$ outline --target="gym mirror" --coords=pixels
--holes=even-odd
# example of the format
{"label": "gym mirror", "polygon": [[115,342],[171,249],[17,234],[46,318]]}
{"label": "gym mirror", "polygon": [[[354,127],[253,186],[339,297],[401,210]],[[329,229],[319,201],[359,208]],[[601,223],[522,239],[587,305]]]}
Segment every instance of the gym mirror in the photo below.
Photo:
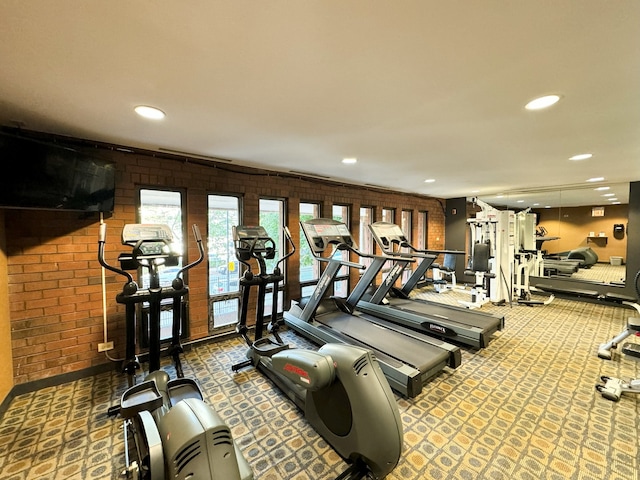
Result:
{"label": "gym mirror", "polygon": [[479,197],[485,202],[500,209],[507,208],[517,212],[529,208],[538,215],[537,231],[539,235],[538,247],[548,256],[566,257],[568,253],[577,249],[589,247],[597,256],[597,262],[589,268],[581,268],[574,272],[565,270],[545,269],[544,276],[560,276],[577,281],[596,282],[614,285],[625,285],[625,262],[627,258],[627,237],[626,233],[628,214],[629,184],[606,184],[602,182],[586,187],[564,187],[560,189],[542,189],[505,192],[505,194]]}

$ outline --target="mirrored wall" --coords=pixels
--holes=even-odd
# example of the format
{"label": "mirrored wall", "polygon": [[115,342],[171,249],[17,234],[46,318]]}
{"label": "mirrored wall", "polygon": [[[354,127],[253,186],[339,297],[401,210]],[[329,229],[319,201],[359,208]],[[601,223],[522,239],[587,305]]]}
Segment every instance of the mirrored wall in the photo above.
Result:
{"label": "mirrored wall", "polygon": [[613,286],[624,286],[626,280],[625,263],[628,256],[627,231],[629,208],[629,183],[619,184],[606,184],[602,182],[589,186],[568,186],[560,188],[536,189],[507,192],[495,195],[481,196],[479,199],[497,208],[518,211],[528,209],[537,214],[537,245],[547,258],[554,259],[568,258],[570,252],[580,249],[589,248],[597,257],[597,262],[587,268],[580,268],[576,271],[564,268],[547,268],[544,272],[544,276],[566,278],[574,281],[594,283],[603,283]]}

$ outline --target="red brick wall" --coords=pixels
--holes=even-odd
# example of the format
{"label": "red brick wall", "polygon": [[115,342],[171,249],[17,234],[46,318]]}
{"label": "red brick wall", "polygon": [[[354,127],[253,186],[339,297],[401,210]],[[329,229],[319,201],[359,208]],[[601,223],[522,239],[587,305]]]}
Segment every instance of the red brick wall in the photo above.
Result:
{"label": "red brick wall", "polygon": [[[16,210],[5,210],[10,315],[14,376],[15,383],[19,384],[79,370],[107,362],[104,353],[97,353],[97,344],[103,341],[101,269],[97,259],[98,217],[94,214],[87,218],[75,212]],[[182,188],[186,193],[186,225],[197,223],[204,235],[207,230],[207,193],[230,193],[243,195],[244,223],[256,223],[258,219],[258,199],[263,196],[284,198],[287,202],[288,223],[296,244],[299,245],[298,204],[301,200],[322,203],[324,215],[330,215],[330,206],[334,203],[350,205],[353,230],[357,239],[360,205],[373,206],[379,221],[384,207],[413,211],[415,233],[418,211],[429,211],[429,248],[444,248],[444,214],[439,201],[413,195],[376,191],[349,185],[332,184],[253,169],[230,170],[238,167],[206,165],[194,160],[179,160],[142,153],[129,154],[100,148],[99,155],[117,162],[116,204],[113,216],[107,219],[107,262],[117,265],[117,255],[121,252],[120,235],[123,224],[136,222],[136,196],[138,187]],[[195,267],[189,274],[191,340],[208,336],[207,269]],[[122,277],[106,271],[109,339],[115,341],[117,348],[109,353],[115,357],[122,356],[124,309],[114,301],[123,284]],[[290,263],[290,283],[286,286],[289,297],[298,293],[297,255]],[[188,257],[191,262],[198,254],[189,229]]]}

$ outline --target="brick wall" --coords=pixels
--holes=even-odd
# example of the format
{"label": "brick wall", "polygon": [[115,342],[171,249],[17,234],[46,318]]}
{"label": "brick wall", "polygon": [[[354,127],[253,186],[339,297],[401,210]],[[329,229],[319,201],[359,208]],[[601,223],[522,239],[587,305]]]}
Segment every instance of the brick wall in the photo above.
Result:
{"label": "brick wall", "polygon": [[[97,344],[103,341],[101,269],[97,259],[98,217],[95,213],[88,217],[74,212],[15,210],[5,210],[6,244],[14,383],[19,384],[79,370],[108,362],[104,354],[97,352]],[[207,230],[207,193],[241,194],[243,199],[244,223],[257,223],[259,197],[277,197],[286,199],[288,221],[295,243],[299,246],[298,205],[300,201],[322,203],[324,215],[329,215],[332,203],[349,205],[354,236],[358,238],[359,206],[374,206],[377,220],[381,219],[382,208],[395,208],[398,213],[404,209],[413,211],[413,232],[417,232],[417,212],[428,211],[429,248],[444,248],[444,215],[440,201],[418,196],[374,190],[293,177],[255,169],[242,169],[227,165],[206,165],[193,159],[174,159],[146,153],[125,153],[101,147],[93,153],[117,162],[116,203],[113,215],[105,220],[107,224],[106,259],[116,266],[122,227],[127,223],[136,223],[136,193],[139,187],[181,188],[186,193],[186,225],[198,224],[204,235]],[[189,275],[190,337],[194,339],[208,336],[207,268],[194,268]],[[114,301],[123,284],[122,277],[106,271],[106,297],[109,340],[115,340],[116,349],[109,353],[114,357],[123,357],[124,308]],[[290,280],[285,293],[290,297],[299,293],[296,255],[290,262]],[[197,258],[195,243],[189,229],[188,261]]]}

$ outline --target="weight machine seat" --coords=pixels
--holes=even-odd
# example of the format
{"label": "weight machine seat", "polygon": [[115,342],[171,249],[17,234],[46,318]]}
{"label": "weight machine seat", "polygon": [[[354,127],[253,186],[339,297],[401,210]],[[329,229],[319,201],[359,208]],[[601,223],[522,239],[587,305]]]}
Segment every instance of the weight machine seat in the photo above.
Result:
{"label": "weight machine seat", "polygon": [[432,263],[430,268],[434,269],[438,269],[444,272],[454,272],[456,268],[456,256],[453,254],[445,253],[442,264],[436,263]]}
{"label": "weight machine seat", "polygon": [[[480,271],[484,273],[484,277],[487,278],[496,278],[496,275],[492,273],[484,271]],[[469,270],[465,270],[464,273],[466,275],[470,275],[470,276],[474,275],[479,271]]]}
{"label": "weight machine seat", "polygon": [[475,243],[473,249],[470,269],[465,271],[465,274],[469,275],[473,275],[477,272],[485,272],[487,275],[490,271],[489,263],[490,255],[490,245],[487,243]]}

